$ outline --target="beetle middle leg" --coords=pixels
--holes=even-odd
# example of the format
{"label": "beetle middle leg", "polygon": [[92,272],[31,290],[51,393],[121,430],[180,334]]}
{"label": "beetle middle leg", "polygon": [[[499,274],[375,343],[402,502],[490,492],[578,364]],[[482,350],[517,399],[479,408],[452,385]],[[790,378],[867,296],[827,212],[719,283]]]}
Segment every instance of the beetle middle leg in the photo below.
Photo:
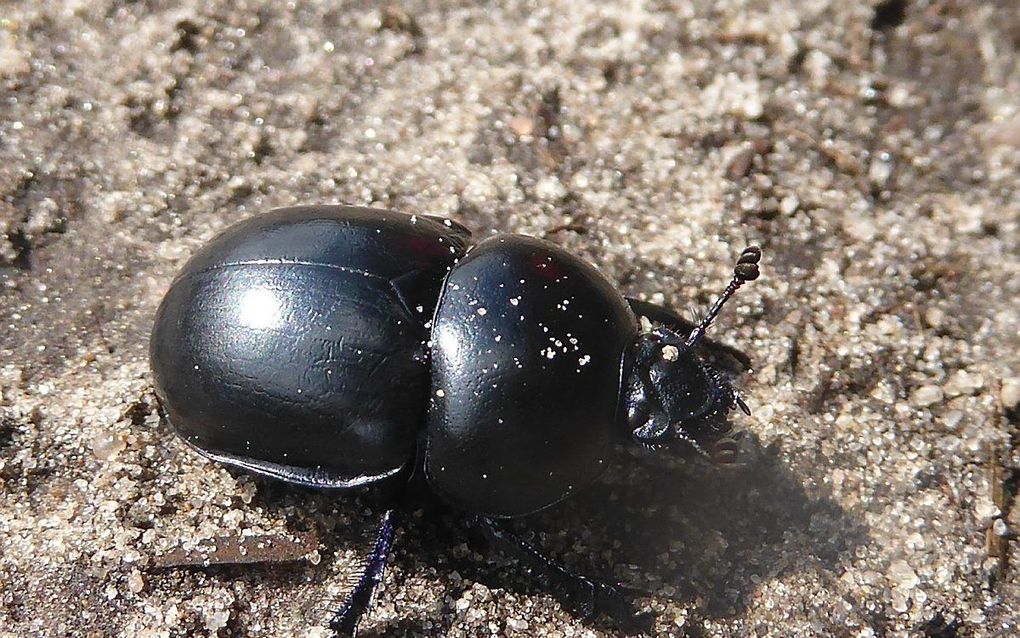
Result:
{"label": "beetle middle leg", "polygon": [[[649,302],[628,297],[626,300],[635,314],[659,323],[683,336],[690,335],[699,325],[681,317],[671,309]],[[702,339],[701,344],[709,349],[733,359],[741,366],[742,370],[748,370],[752,368],[752,361],[747,354],[735,348],[706,337]]]}
{"label": "beetle middle leg", "polygon": [[509,556],[516,559],[528,569],[548,578],[554,586],[561,590],[575,607],[575,611],[583,618],[591,618],[599,614],[604,614],[623,624],[640,625],[645,618],[635,615],[631,599],[648,593],[572,572],[544,554],[535,546],[511,530],[505,522],[487,517],[478,517],[476,524],[491,546],[503,551]]}
{"label": "beetle middle leg", "polygon": [[341,608],[335,614],[329,624],[330,629],[338,636],[345,638],[352,638],[356,634],[359,621],[371,603],[373,593],[382,578],[385,567],[395,536],[394,510],[390,509],[385,512],[381,518],[374,547],[368,562],[357,584]]}

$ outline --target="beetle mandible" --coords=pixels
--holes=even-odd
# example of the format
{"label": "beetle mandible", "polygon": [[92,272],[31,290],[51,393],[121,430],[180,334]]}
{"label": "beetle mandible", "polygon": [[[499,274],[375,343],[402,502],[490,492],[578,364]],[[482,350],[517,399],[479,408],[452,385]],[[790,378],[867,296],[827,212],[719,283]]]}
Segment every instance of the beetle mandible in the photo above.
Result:
{"label": "beetle mandible", "polygon": [[[689,323],[665,308],[623,297],[594,267],[550,242],[519,235],[497,235],[472,246],[469,230],[447,219],[366,208],[324,205],[280,209],[234,224],[196,253],[174,280],[158,308],[150,346],[150,360],[161,408],[178,435],[199,453],[217,461],[294,484],[342,490],[419,480],[445,501],[476,517],[489,538],[565,577],[582,597],[585,612],[597,611],[620,592],[615,585],[568,573],[506,528],[504,520],[544,509],[594,481],[605,467],[613,446],[622,440],[653,448],[679,440],[708,456],[730,455],[726,414],[735,408],[750,412],[728,381],[694,352],[723,305],[743,283],[757,278],[761,250],[752,246],[742,252],[729,285],[700,323]],[[394,509],[383,515],[375,547],[361,580],[329,624],[340,635],[353,635],[381,576],[395,533]],[[641,333],[637,315],[658,321],[662,327]]]}

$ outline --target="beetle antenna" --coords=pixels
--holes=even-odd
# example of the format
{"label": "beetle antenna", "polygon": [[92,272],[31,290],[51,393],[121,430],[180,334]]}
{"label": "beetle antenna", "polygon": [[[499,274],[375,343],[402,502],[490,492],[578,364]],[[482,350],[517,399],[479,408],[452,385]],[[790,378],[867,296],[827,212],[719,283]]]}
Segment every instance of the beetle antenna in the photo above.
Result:
{"label": "beetle antenna", "polygon": [[757,246],[750,246],[744,249],[737,261],[732,279],[720,297],[686,340],[686,346],[692,347],[703,337],[708,328],[718,315],[724,305],[744,283],[757,279],[760,273],[758,266],[761,256],[761,249]]}

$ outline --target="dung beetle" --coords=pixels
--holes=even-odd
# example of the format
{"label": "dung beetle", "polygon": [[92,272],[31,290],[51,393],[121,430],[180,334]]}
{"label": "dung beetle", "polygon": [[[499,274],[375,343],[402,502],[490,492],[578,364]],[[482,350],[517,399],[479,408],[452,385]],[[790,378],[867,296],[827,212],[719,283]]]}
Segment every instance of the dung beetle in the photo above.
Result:
{"label": "dung beetle", "polygon": [[[730,453],[726,414],[736,407],[749,411],[727,380],[694,351],[724,304],[742,284],[758,277],[759,248],[745,248],[723,295],[698,324],[686,322],[667,309],[624,297],[594,267],[550,242],[519,235],[496,235],[471,246],[470,231],[447,219],[366,208],[324,205],[279,209],[233,225],[196,253],[174,280],[157,311],[150,347],[151,366],[161,409],[179,436],[202,456],[303,487],[345,489],[418,482],[441,499],[475,517],[487,537],[557,577],[581,597],[584,613],[604,610],[622,592],[618,586],[571,573],[510,532],[505,520],[542,510],[593,482],[605,467],[614,446],[624,441],[656,449],[678,441],[717,459]],[[375,546],[362,577],[329,626],[340,635],[353,635],[380,578],[395,534],[395,508],[383,515]],[[642,333],[638,314],[664,325]]]}

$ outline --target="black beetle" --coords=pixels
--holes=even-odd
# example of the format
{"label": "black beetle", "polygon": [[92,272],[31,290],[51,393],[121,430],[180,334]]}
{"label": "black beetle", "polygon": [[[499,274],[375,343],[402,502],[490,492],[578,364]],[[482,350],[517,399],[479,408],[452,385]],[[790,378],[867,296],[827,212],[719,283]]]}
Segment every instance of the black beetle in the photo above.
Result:
{"label": "black beetle", "polygon": [[[713,457],[729,454],[726,414],[735,407],[748,411],[727,380],[699,358],[694,349],[723,305],[743,283],[758,277],[759,248],[745,249],[727,289],[700,324],[688,323],[662,307],[625,298],[593,267],[552,243],[526,236],[498,235],[470,247],[470,231],[450,220],[357,207],[311,206],[276,210],[233,225],[194,255],[175,279],[157,311],[149,352],[160,406],[178,434],[198,452],[217,461],[303,486],[348,489],[417,479],[444,500],[477,517],[489,537],[570,583],[588,614],[619,594],[617,586],[568,573],[509,532],[502,520],[544,509],[594,481],[604,468],[615,443],[627,440],[652,448],[680,440]],[[362,579],[330,624],[340,634],[353,635],[381,575],[394,533],[393,510],[383,517],[376,546]],[[644,315],[665,325],[642,334],[636,315]]]}

